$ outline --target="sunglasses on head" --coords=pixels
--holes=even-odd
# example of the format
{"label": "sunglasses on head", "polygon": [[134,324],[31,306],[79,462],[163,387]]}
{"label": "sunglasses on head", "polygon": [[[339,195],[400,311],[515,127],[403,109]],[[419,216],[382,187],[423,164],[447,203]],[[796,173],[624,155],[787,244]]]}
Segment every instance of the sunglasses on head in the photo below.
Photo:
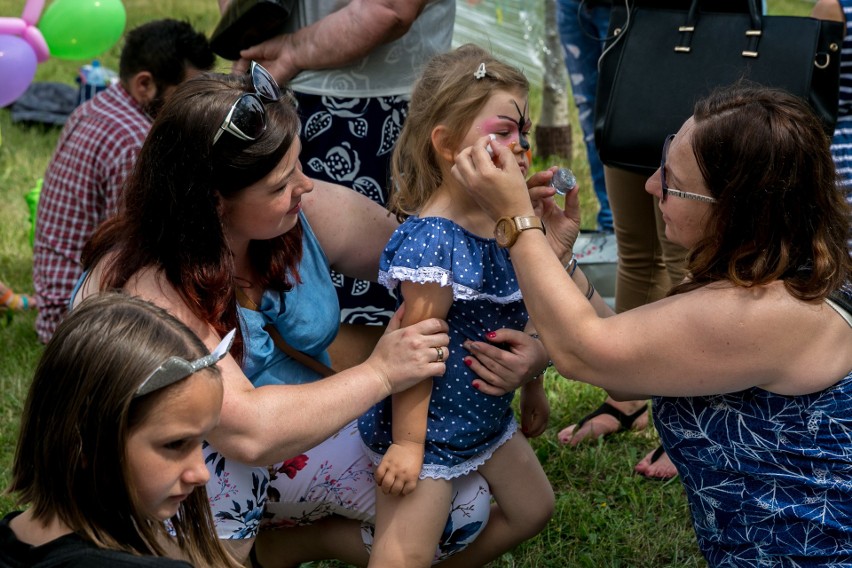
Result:
{"label": "sunglasses on head", "polygon": [[239,139],[245,141],[256,141],[265,130],[267,125],[265,103],[280,101],[282,94],[280,88],[275,80],[268,71],[252,60],[249,71],[252,81],[254,92],[241,95],[234,103],[214,136],[213,145],[217,143],[223,132],[227,132]]}
{"label": "sunglasses on head", "polygon": [[188,361],[180,357],[174,356],[169,358],[149,375],[140,385],[134,393],[134,398],[145,395],[173,384],[205,368],[213,366],[227,354],[232,345],[236,330],[231,330],[211,353],[193,361]]}
{"label": "sunglasses on head", "polygon": [[718,202],[714,197],[694,193],[681,191],[668,186],[666,179],[666,164],[667,154],[670,144],[676,135],[672,134],[665,139],[663,148],[660,168],[661,192],[660,202],[664,204],[669,194],[680,198],[712,203]]}

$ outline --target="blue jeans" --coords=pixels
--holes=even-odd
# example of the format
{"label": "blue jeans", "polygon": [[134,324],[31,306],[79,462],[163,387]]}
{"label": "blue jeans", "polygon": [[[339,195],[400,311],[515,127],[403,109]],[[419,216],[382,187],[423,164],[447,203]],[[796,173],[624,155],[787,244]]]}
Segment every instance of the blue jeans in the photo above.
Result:
{"label": "blue jeans", "polygon": [[597,219],[598,230],[613,232],[612,215],[607,194],[603,168],[594,141],[594,113],[597,78],[597,63],[602,51],[609,24],[610,8],[608,4],[599,4],[591,0],[558,0],[558,25],[565,61],[584,138],[593,186],[600,208]]}

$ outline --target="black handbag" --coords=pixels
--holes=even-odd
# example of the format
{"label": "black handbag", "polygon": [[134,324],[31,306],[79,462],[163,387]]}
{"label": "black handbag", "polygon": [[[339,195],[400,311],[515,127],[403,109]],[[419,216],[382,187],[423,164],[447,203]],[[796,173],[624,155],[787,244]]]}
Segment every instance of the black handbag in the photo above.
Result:
{"label": "black handbag", "polygon": [[210,43],[212,51],[225,59],[234,60],[239,59],[239,52],[281,33],[293,10],[296,0],[231,0],[211,36]]}
{"label": "black handbag", "polygon": [[695,102],[718,87],[732,84],[742,79],[768,86],[784,89],[808,100],[830,135],[833,131],[838,111],[840,50],[845,33],[844,24],[805,17],[763,15],[757,5],[758,0],[739,0],[739,11],[733,9],[730,1],[723,4],[717,0],[626,0],[613,2],[609,32],[600,61],[595,111],[595,141],[602,162],[607,165],[649,175],[659,166],[661,147],[666,136],[677,131],[692,113]]}

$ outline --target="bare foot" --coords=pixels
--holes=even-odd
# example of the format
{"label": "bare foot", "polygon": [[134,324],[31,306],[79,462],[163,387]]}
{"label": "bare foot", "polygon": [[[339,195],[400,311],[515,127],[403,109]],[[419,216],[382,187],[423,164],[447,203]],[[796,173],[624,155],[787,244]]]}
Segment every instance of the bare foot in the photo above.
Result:
{"label": "bare foot", "polygon": [[617,402],[607,397],[605,404],[608,404],[623,414],[622,419],[600,407],[596,412],[601,412],[596,415],[591,414],[580,421],[581,427],[577,428],[578,424],[570,425],[559,432],[558,439],[562,444],[574,446],[587,439],[594,439],[620,431],[625,427],[623,421],[627,420],[631,422],[626,427],[636,430],[646,429],[648,422],[648,412],[641,413],[630,421],[630,417],[643,409],[647,409],[647,401],[627,401]]}
{"label": "bare foot", "polygon": [[649,452],[635,467],[633,471],[649,479],[666,480],[676,477],[678,474],[677,470],[665,451],[664,451],[661,445],[653,451]]}

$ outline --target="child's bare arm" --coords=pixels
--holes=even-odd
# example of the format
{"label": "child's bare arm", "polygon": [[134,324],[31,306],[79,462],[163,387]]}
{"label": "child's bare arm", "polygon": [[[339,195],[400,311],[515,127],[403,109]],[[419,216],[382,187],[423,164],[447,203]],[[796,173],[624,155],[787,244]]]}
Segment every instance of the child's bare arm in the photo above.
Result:
{"label": "child's bare arm", "polygon": [[546,430],[548,423],[550,411],[549,404],[544,388],[543,382],[543,375],[524,385],[521,390],[520,406],[521,418],[521,431],[527,438],[531,438],[539,436]]}
{"label": "child's bare arm", "polygon": [[[405,495],[414,490],[422,467],[428,410],[431,395],[432,381],[427,380],[406,391],[393,395],[392,400],[392,426],[393,442],[376,470],[376,480],[383,492],[395,495]],[[407,326],[432,317],[445,318],[452,303],[452,289],[431,283],[421,284],[410,282],[403,282],[400,287],[405,303],[405,310],[402,325]],[[445,361],[449,354],[445,348],[441,354]],[[436,348],[436,358],[440,355]]]}

